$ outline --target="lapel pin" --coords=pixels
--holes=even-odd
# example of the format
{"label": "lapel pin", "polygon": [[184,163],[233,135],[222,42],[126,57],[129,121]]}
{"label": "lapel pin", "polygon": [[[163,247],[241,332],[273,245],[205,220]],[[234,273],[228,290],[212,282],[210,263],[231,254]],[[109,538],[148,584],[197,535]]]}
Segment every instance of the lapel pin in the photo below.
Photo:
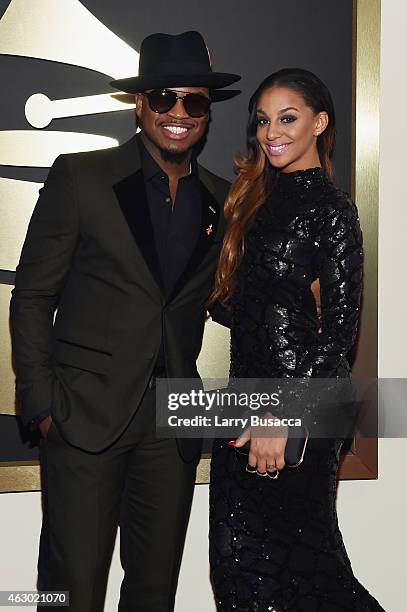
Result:
{"label": "lapel pin", "polygon": [[216,211],[211,205],[210,206],[209,204],[209,208],[215,215]]}
{"label": "lapel pin", "polygon": [[208,236],[213,232],[213,225],[211,224],[206,228],[206,232]]}

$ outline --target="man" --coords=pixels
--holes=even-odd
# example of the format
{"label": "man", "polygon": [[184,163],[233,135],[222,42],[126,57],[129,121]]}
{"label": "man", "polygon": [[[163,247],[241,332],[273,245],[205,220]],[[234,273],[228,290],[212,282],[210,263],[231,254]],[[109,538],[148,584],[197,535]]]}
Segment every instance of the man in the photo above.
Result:
{"label": "man", "polygon": [[17,372],[17,394],[24,423],[42,429],[41,456],[44,498],[44,513],[38,566],[40,590],[69,590],[71,612],[102,612],[109,567],[118,523],[121,528],[121,558],[125,574],[121,589],[119,610],[123,612],[166,612],[172,610],[200,448],[199,441],[162,439],[155,436],[155,377],[194,377],[204,328],[205,304],[211,290],[224,228],[222,208],[229,184],[198,165],[192,150],[206,132],[211,100],[225,99],[228,93],[216,91],[240,79],[237,75],[212,72],[206,46],[199,32],[189,32],[176,36],[153,34],[141,43],[139,77],[115,81],[113,85],[123,91],[136,94],[136,111],[141,134],[116,149],[59,156],[53,165],[32,216],[16,276],[11,305],[12,338]]}

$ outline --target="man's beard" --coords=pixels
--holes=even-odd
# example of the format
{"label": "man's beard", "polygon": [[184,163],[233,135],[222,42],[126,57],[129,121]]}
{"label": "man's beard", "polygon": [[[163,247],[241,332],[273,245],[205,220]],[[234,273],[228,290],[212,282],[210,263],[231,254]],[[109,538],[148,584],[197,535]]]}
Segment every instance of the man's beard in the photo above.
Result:
{"label": "man's beard", "polygon": [[182,151],[173,150],[159,147],[161,157],[163,161],[178,164],[182,164],[188,157],[190,153],[191,149],[189,149]]}

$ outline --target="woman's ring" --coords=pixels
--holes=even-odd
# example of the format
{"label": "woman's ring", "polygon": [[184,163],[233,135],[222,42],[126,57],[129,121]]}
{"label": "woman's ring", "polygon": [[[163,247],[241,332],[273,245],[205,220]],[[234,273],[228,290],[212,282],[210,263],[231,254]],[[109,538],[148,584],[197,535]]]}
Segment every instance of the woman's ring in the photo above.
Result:
{"label": "woman's ring", "polygon": [[267,477],[267,472],[260,472],[257,470],[256,469],[256,474],[261,477]]}

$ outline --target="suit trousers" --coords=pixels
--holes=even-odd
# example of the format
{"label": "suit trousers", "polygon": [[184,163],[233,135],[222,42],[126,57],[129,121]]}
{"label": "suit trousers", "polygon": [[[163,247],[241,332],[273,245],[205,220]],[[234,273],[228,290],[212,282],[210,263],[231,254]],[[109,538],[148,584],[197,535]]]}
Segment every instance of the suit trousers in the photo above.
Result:
{"label": "suit trousers", "polygon": [[[175,594],[196,475],[196,462],[186,464],[180,457],[175,439],[160,439],[155,436],[155,385],[149,385],[142,402],[125,431],[111,446],[101,452],[91,453],[72,446],[63,439],[54,422],[50,426],[47,436],[41,442],[41,468],[43,499],[43,517],[38,564],[38,590],[70,591],[70,612],[103,612],[110,563],[118,528],[120,524],[120,553],[124,576],[120,590],[119,612],[171,612],[174,608]],[[65,608],[50,606],[39,606],[38,611],[60,610]]]}

